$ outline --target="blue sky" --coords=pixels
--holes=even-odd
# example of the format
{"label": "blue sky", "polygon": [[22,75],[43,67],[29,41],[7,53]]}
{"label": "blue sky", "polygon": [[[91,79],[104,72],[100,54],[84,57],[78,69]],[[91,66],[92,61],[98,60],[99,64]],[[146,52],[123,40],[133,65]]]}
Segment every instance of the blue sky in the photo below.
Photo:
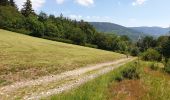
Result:
{"label": "blue sky", "polygon": [[[49,14],[53,14],[57,16],[58,16],[62,13],[65,16],[70,17],[70,18],[79,20],[82,19],[86,21],[101,22],[111,22],[130,27],[133,26],[154,26],[169,27],[170,23],[170,0],[47,0],[32,0],[33,6],[33,7],[36,11],[37,12],[43,11]],[[17,5],[18,5],[20,9],[22,4],[23,5],[24,0],[16,0]]]}

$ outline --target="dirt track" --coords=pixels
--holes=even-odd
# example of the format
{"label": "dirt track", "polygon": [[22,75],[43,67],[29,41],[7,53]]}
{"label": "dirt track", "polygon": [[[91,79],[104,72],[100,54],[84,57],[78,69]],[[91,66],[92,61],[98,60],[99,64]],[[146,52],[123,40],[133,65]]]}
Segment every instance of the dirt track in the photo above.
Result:
{"label": "dirt track", "polygon": [[[17,91],[19,89],[26,87],[33,87],[39,85],[45,84],[49,84],[53,82],[57,82],[65,80],[72,79],[64,83],[59,85],[56,87],[55,88],[44,91],[32,93],[30,94],[29,92],[27,95],[23,96],[23,99],[28,100],[39,100],[40,98],[47,97],[51,95],[61,93],[63,92],[71,89],[77,87],[82,84],[97,77],[106,73],[113,70],[114,69],[121,66],[122,65],[135,59],[133,58],[128,58],[130,59],[125,58],[123,59],[111,62],[103,63],[86,67],[81,68],[74,70],[62,73],[58,75],[55,75],[45,76],[35,80],[31,80],[22,82],[18,82],[11,85],[0,88],[0,100],[3,99],[9,98],[13,98],[14,99],[10,94]],[[92,72],[90,71],[96,71],[93,73],[89,73],[87,72]],[[89,74],[86,74],[87,73]]]}

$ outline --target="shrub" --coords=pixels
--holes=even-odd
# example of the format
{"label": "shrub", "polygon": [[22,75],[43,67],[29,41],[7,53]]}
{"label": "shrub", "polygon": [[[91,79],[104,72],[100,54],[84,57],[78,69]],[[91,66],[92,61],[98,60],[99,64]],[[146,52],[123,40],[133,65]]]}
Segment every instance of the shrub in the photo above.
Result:
{"label": "shrub", "polygon": [[131,66],[126,68],[121,72],[123,77],[129,79],[139,79],[140,77],[139,72],[136,66],[132,65]]}
{"label": "shrub", "polygon": [[98,48],[98,46],[96,45],[86,43],[85,46],[87,47],[94,48]]}
{"label": "shrub", "polygon": [[138,56],[139,52],[139,49],[137,48],[133,48],[130,53],[131,53],[131,56]]}
{"label": "shrub", "polygon": [[159,68],[157,64],[155,63],[151,63],[153,64],[149,67],[153,70],[158,70]]}
{"label": "shrub", "polygon": [[165,63],[165,68],[164,68],[166,72],[170,74],[170,58],[166,64]]}
{"label": "shrub", "polygon": [[168,62],[168,60],[170,57],[170,50],[169,52],[170,48],[170,36],[169,36],[167,41],[162,45],[162,52],[165,58],[166,62]]}
{"label": "shrub", "polygon": [[115,77],[115,80],[119,82],[121,82],[124,78],[120,75],[119,75]]}
{"label": "shrub", "polygon": [[136,79],[140,79],[140,72],[137,66],[137,65],[136,61],[135,63],[129,65],[125,68],[121,70],[121,71],[117,73],[114,79],[115,80],[119,82],[120,82],[125,79],[130,79],[131,80]]}
{"label": "shrub", "polygon": [[153,49],[148,49],[147,51],[142,54],[142,59],[146,61],[161,61],[161,56],[159,52]]}
{"label": "shrub", "polygon": [[42,38],[47,39],[60,42],[66,43],[73,44],[73,41],[66,39],[59,38],[55,37],[57,38],[53,37],[49,37],[45,36]]}

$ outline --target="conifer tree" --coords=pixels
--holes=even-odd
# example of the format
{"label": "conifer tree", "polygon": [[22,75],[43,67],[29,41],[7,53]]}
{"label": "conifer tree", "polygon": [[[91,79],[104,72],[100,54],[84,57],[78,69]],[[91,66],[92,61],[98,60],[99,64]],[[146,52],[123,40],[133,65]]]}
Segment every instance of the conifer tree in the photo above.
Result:
{"label": "conifer tree", "polygon": [[31,14],[34,14],[34,10],[32,8],[32,2],[29,0],[27,0],[23,6],[22,10],[21,8],[21,13],[26,17],[27,17]]}
{"label": "conifer tree", "polygon": [[11,6],[16,7],[17,8],[15,3],[14,0],[10,0],[9,2]]}

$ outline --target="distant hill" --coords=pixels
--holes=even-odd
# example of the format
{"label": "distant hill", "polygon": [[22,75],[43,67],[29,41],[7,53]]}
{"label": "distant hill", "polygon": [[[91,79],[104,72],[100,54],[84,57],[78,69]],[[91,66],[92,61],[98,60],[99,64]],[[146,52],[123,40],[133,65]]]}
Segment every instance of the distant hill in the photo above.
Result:
{"label": "distant hill", "polygon": [[117,24],[104,22],[90,22],[90,24],[94,26],[99,32],[114,33],[118,35],[126,35],[130,37],[131,39],[136,40],[137,40],[139,36],[145,36],[147,35],[139,31],[134,30],[130,28],[125,27]]}
{"label": "distant hill", "polygon": [[131,29],[142,32],[146,34],[148,34],[152,36],[159,36],[167,34],[169,32],[169,28],[155,27],[128,27]]}

